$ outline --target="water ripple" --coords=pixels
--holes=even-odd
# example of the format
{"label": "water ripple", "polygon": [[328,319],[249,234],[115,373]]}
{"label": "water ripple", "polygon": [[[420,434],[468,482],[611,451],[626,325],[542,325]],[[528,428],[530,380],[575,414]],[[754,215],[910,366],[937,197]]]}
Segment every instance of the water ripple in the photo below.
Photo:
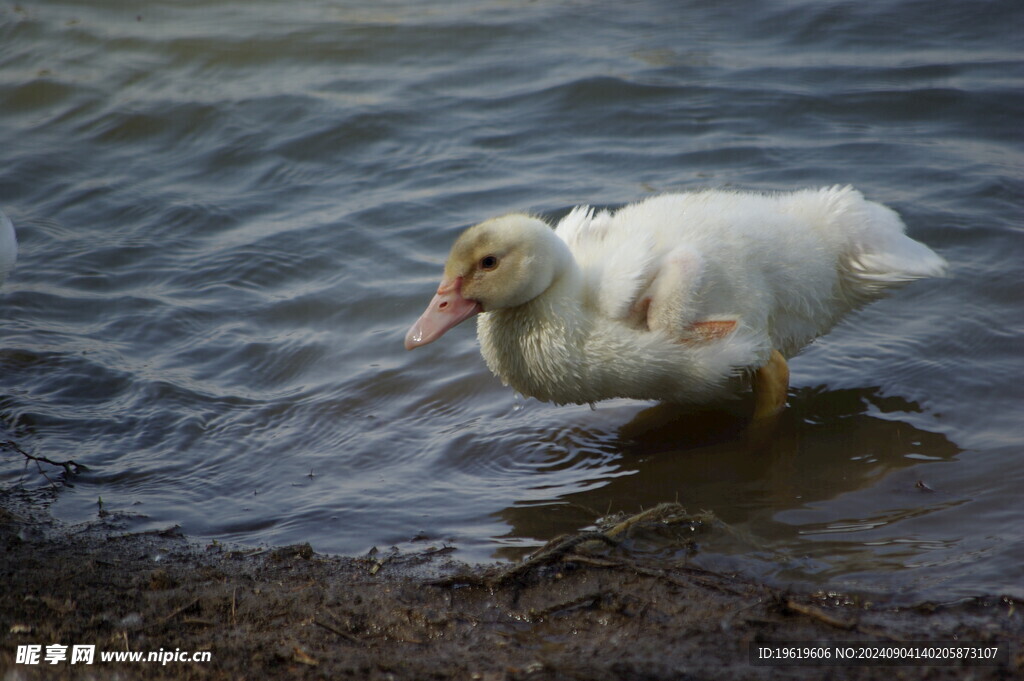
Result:
{"label": "water ripple", "polygon": [[[967,4],[788,2],[602,4],[477,2],[299,3],[208,1],[144,6],[103,0],[83,5],[0,6],[0,206],[18,225],[22,260],[0,293],[5,322],[0,328],[0,425],[26,447],[93,467],[55,503],[57,516],[74,521],[90,517],[100,496],[108,508],[137,511],[140,528],[178,523],[194,535],[254,542],[311,541],[318,550],[354,552],[424,536],[451,543],[470,559],[511,557],[611,510],[629,512],[667,500],[714,512],[727,529],[701,547],[707,558],[784,582],[914,585],[928,595],[1013,588],[1024,469],[1012,463],[1020,442],[1021,386],[1019,264],[1024,254],[1020,216],[1020,3],[993,2],[982,13]],[[655,192],[710,186],[773,189],[846,182],[899,209],[913,235],[936,247],[953,264],[949,279],[917,283],[864,310],[794,359],[790,408],[769,451],[748,452],[732,407],[693,413],[627,402],[559,408],[513,397],[483,366],[470,323],[414,354],[402,351],[401,336],[437,287],[446,250],[461,228],[491,215],[524,209],[555,219],[579,202],[613,207]],[[47,483],[6,457],[0,463],[2,485]]]}

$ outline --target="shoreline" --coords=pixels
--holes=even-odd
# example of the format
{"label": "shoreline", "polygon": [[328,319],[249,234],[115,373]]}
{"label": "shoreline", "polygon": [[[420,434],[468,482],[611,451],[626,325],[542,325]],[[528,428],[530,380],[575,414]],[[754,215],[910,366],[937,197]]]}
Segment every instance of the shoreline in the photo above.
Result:
{"label": "shoreline", "polygon": [[[580,533],[559,539],[524,561],[509,565],[474,566],[454,561],[446,547],[362,557],[326,556],[305,545],[239,550],[214,542],[203,546],[174,529],[130,534],[119,530],[116,515],[69,528],[52,519],[38,493],[0,490],[0,640],[0,680],[90,678],[89,674],[134,679],[342,678],[519,680],[524,679],[812,679],[835,673],[826,666],[760,666],[750,663],[750,643],[789,642],[904,644],[910,642],[1003,644],[999,664],[972,667],[923,665],[876,666],[844,665],[843,678],[880,679],[1012,679],[1024,672],[1024,611],[1010,599],[992,595],[948,605],[895,606],[874,595],[869,603],[855,596],[783,590],[735,576],[659,560],[631,550],[608,533]],[[167,658],[162,662],[100,661],[100,653],[156,652]],[[77,645],[95,645],[94,664],[70,663],[70,650]],[[51,665],[42,660],[51,644],[68,645],[68,658]],[[19,646],[40,645],[40,663],[18,661]],[[195,652],[208,652],[209,661],[191,661]],[[620,524],[632,531],[636,518]]]}

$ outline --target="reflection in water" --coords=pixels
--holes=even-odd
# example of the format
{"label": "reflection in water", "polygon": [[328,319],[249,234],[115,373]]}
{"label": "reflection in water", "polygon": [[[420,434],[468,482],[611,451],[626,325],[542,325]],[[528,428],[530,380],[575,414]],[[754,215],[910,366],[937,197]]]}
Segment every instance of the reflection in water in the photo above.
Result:
{"label": "reflection in water", "polygon": [[[609,510],[636,510],[666,499],[713,511],[731,532],[706,534],[695,560],[761,554],[770,565],[881,581],[932,569],[948,581],[927,598],[959,592],[1024,594],[1023,458],[1024,365],[1021,263],[1019,114],[1024,108],[1018,27],[1024,3],[997,3],[1016,12],[976,12],[966,3],[798,3],[744,3],[744,13],[722,11],[721,3],[608,3],[604,13],[574,2],[252,2],[239,23],[227,3],[164,3],[142,22],[126,1],[0,5],[0,206],[19,230],[19,264],[0,292],[0,432],[30,451],[91,466],[50,508],[65,523],[90,521],[100,496],[108,509],[131,511],[138,532],[179,524],[190,537],[256,544],[310,543],[319,551],[349,555],[392,544],[419,550],[424,535],[457,547],[459,557],[474,563],[588,524]],[[910,233],[950,259],[951,278],[912,286],[868,308],[807,349],[793,365],[796,385],[828,384],[834,391],[797,390],[776,434],[758,450],[743,432],[742,403],[695,414],[628,403],[559,408],[529,400],[518,408],[483,364],[472,328],[460,328],[443,348],[405,354],[400,339],[429,296],[455,234],[484,217],[522,210],[556,218],[580,202],[622,205],[649,194],[700,188],[786,189],[850,182],[903,215]],[[48,483],[9,453],[0,456],[0,486]],[[566,25],[589,36],[590,50],[563,40]],[[946,433],[965,450],[915,428]],[[910,395],[918,406],[881,395]],[[878,391],[835,391],[867,384]]]}
{"label": "reflection in water", "polygon": [[[950,461],[962,451],[943,435],[926,431],[890,416],[921,412],[919,405],[897,397],[883,397],[877,389],[826,390],[822,388],[799,388],[790,393],[790,406],[781,416],[773,436],[762,441],[748,437],[746,416],[751,405],[741,401],[710,409],[684,410],[668,405],[656,405],[639,413],[618,431],[619,472],[603,484],[552,500],[512,506],[498,514],[513,528],[508,536],[542,541],[588,525],[609,512],[634,513],[662,502],[678,502],[692,512],[709,510],[722,522],[717,533],[705,541],[704,551],[751,554],[776,562],[792,555],[811,556],[817,534],[847,532],[879,526],[956,503],[923,485],[905,484],[905,508],[884,508],[866,501],[856,517],[821,524],[784,516],[858,492],[868,501],[877,488],[880,495],[889,491],[879,481],[896,471],[927,462]],[[524,552],[519,546],[500,550],[499,557],[516,559]],[[904,543],[900,550],[915,553],[927,547]],[[833,553],[844,547],[822,540]],[[885,553],[869,547],[869,554]],[[811,572],[828,566],[810,566]],[[860,551],[868,544],[855,542]]]}

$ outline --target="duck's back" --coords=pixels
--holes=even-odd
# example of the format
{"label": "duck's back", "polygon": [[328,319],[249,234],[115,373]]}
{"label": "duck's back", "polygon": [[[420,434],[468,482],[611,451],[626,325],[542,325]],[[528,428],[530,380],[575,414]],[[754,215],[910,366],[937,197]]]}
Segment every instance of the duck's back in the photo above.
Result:
{"label": "duck's back", "polygon": [[916,278],[940,274],[945,263],[927,247],[905,236],[903,223],[892,210],[866,200],[852,188],[837,187],[780,194],[763,194],[723,191],[705,191],[654,197],[609,213],[576,217],[580,224],[573,229],[558,228],[577,258],[609,317],[628,309],[674,257],[682,253],[699,267],[691,313],[697,319],[730,317],[769,336],[772,345],[788,357],[828,330],[848,311],[882,295],[887,288]]}

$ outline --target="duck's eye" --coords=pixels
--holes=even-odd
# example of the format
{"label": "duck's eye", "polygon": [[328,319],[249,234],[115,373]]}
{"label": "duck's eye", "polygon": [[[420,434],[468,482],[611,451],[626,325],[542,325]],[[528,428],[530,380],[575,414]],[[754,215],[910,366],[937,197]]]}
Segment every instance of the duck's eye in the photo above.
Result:
{"label": "duck's eye", "polygon": [[484,270],[492,270],[497,267],[499,262],[497,257],[492,255],[488,255],[481,259],[480,264],[480,268]]}

